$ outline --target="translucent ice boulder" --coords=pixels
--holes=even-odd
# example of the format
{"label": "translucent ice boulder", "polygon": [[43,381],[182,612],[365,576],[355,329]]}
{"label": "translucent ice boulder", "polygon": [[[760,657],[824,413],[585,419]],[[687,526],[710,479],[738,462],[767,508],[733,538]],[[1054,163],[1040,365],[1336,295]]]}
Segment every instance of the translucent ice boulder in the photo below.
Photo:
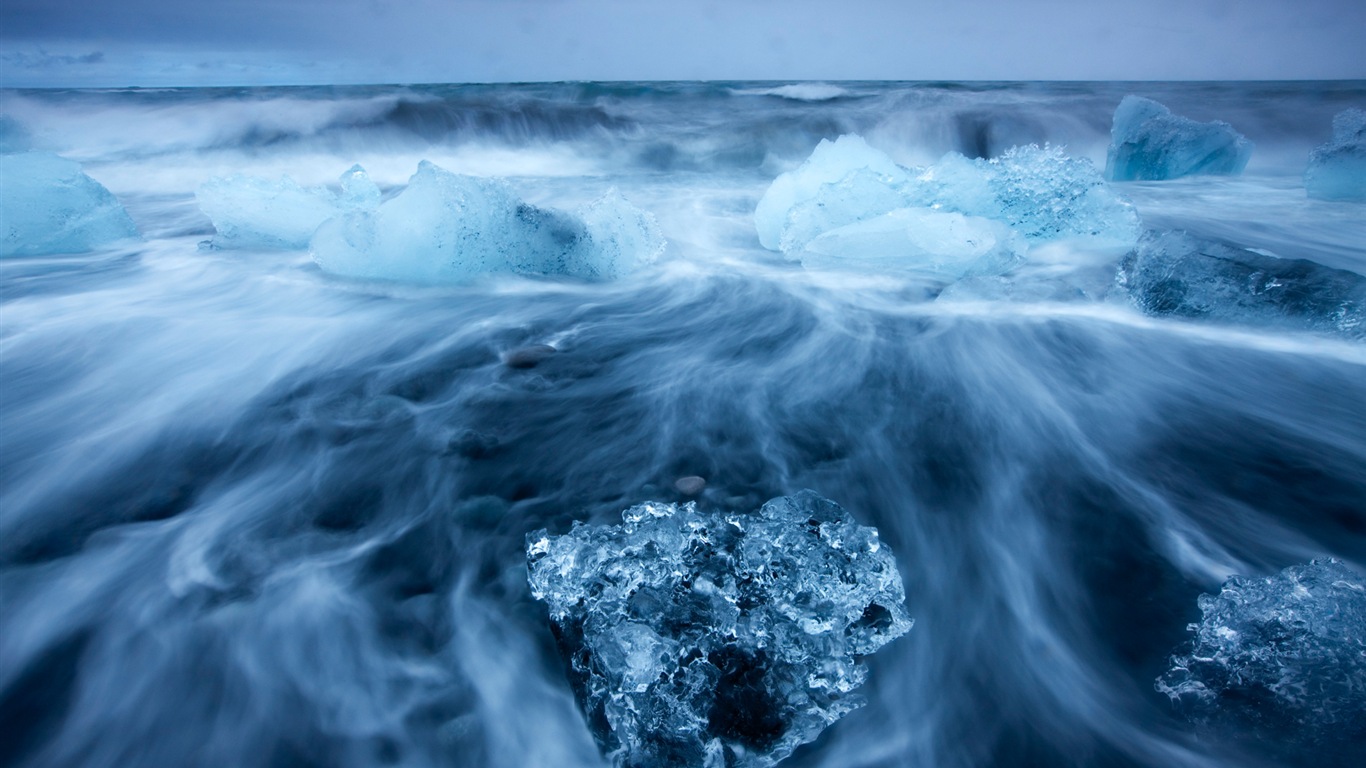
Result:
{"label": "translucent ice boulder", "polygon": [[1328,200],[1349,200],[1366,201],[1366,109],[1349,109],[1338,114],[1333,121],[1333,140],[1312,151],[1305,177],[1306,190],[1310,197]]}
{"label": "translucent ice boulder", "polygon": [[767,768],[862,703],[856,692],[868,673],[861,659],[910,629],[901,579],[891,553],[879,542],[876,530],[858,525],[841,507],[811,491],[771,500],[754,513],[702,513],[695,506],[651,503],[628,509],[619,526],[576,525],[566,536],[537,531],[526,538],[531,593],[547,605],[551,624],[589,727],[614,765],[635,768]]}
{"label": "translucent ice boulder", "polygon": [[318,229],[309,246],[315,259],[326,272],[353,277],[436,284],[462,283],[482,274],[562,275],[587,279],[616,278],[656,259],[665,245],[652,216],[630,204],[613,191],[573,215],[526,204],[501,180],[457,175],[424,160],[404,191],[372,210],[357,209],[331,220]]}
{"label": "translucent ice boulder", "polygon": [[213,245],[225,248],[300,249],[307,247],[312,236],[323,223],[347,210],[378,207],[380,190],[360,166],[354,166],[341,176],[342,192],[340,196],[325,188],[304,188],[288,176],[273,180],[241,175],[210,180],[199,187],[195,197],[201,209],[212,221],[217,232]]}
{"label": "translucent ice boulder", "polygon": [[1174,114],[1164,105],[1146,98],[1130,95],[1122,100],[1114,115],[1105,173],[1107,179],[1118,181],[1172,179],[1192,175],[1238,175],[1247,166],[1254,145],[1223,121],[1202,123]]}
{"label": "translucent ice boulder", "polygon": [[[1156,689],[1168,696],[1183,714],[1203,726],[1229,725],[1252,731],[1269,742],[1320,747],[1306,761],[1319,761],[1336,754],[1333,746],[1366,744],[1366,580],[1337,560],[1323,559],[1288,568],[1267,578],[1230,577],[1218,595],[1202,595],[1197,602],[1203,617],[1188,628],[1194,635],[1189,652],[1172,656],[1170,669],[1156,680]],[[1338,764],[1335,759],[1316,764]]]}
{"label": "translucent ice boulder", "polygon": [[1254,252],[1225,243],[1199,239],[1181,232],[1164,232],[1146,237],[1136,250],[1121,261],[1115,283],[1139,309],[1148,314],[1321,332],[1357,339],[1366,339],[1366,277],[1301,259],[1283,259]]}
{"label": "translucent ice boulder", "polygon": [[137,229],[123,207],[109,190],[83,172],[79,163],[49,153],[25,152],[0,156],[0,257],[86,252],[121,240],[138,237]]}
{"label": "translucent ice boulder", "polygon": [[[884,153],[869,146],[862,137],[850,134],[841,136],[834,142],[822,140],[807,160],[798,168],[777,177],[756,206],[755,220],[761,245],[771,250],[780,250],[783,231],[787,224],[789,213],[796,205],[817,197],[824,185],[835,184],[858,172],[864,172],[849,202],[856,208],[867,189],[895,188],[906,181],[906,171]],[[858,218],[845,220],[837,216],[828,228],[850,223]],[[880,214],[902,205],[894,205],[889,208],[875,211],[859,218]]]}
{"label": "translucent ice boulder", "polygon": [[[854,224],[879,218],[899,209],[917,207],[1005,223],[1028,243],[1077,238],[1105,246],[1131,247],[1138,239],[1139,223],[1133,207],[1116,195],[1088,159],[1069,157],[1058,147],[1016,146],[996,158],[972,160],[952,152],[928,168],[903,169],[855,136],[845,136],[835,143],[823,142],[803,167],[777,178],[755,212],[763,244],[776,237],[776,247],[790,258],[808,261],[806,252],[820,236]],[[926,221],[945,221],[926,216]]]}
{"label": "translucent ice boulder", "polygon": [[1027,248],[1023,238],[1001,221],[928,208],[901,208],[882,215],[825,232],[806,244],[801,255],[803,267],[823,268],[856,266],[882,272],[907,272],[950,281],[971,275],[992,275],[1004,272],[1022,262]]}

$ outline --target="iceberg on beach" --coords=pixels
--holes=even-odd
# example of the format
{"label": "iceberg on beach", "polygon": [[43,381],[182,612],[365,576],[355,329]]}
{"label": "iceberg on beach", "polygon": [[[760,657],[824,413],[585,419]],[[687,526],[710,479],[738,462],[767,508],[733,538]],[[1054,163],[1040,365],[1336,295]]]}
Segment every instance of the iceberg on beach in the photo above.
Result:
{"label": "iceberg on beach", "polygon": [[1311,197],[1326,200],[1366,201],[1366,110],[1352,108],[1339,113],[1333,120],[1333,140],[1311,151],[1309,164],[1305,174],[1306,193]]}
{"label": "iceberg on beach", "polygon": [[[931,228],[919,240],[940,242],[935,251],[963,255],[975,249],[990,236],[1016,256],[984,260],[965,273],[977,274],[989,262],[1004,270],[1017,263],[1030,243],[1077,238],[1099,246],[1130,247],[1138,241],[1139,220],[1132,206],[1114,194],[1088,159],[1068,157],[1060,148],[1031,146],[1012,148],[997,158],[972,160],[952,152],[928,168],[906,169],[856,136],[844,136],[835,142],[823,141],[804,165],[776,179],[762,198],[754,215],[762,244],[804,263],[880,263],[892,267],[896,248],[890,239],[878,240],[889,248],[874,253],[860,252],[874,232],[889,233],[901,223]],[[955,232],[972,236],[951,249],[943,238]],[[914,257],[908,255],[907,268],[915,269]],[[962,214],[958,219],[943,218],[946,213]],[[1000,223],[1001,227],[985,226],[983,220]],[[926,250],[913,248],[908,254],[924,254]],[[942,275],[964,274],[953,268]],[[967,261],[952,257],[953,261],[966,267]],[[903,213],[910,209],[922,209],[920,214]]]}
{"label": "iceberg on beach", "polygon": [[1301,259],[1283,259],[1254,252],[1225,243],[1198,239],[1180,231],[1149,234],[1135,251],[1121,261],[1115,283],[1139,309],[1148,314],[1330,333],[1353,339],[1366,339],[1366,277]]}
{"label": "iceberg on beach", "polygon": [[862,659],[912,627],[896,562],[873,528],[861,526],[840,506],[808,490],[772,500],[753,513],[702,512],[693,504],[646,503],[624,511],[621,525],[589,526],[577,522],[568,534],[554,537],[542,529],[527,536],[528,577],[532,595],[546,604],[552,629],[588,725],[613,765],[634,768],[768,768],[862,703],[856,692],[868,674]]}
{"label": "iceberg on beach", "polygon": [[195,193],[200,208],[212,221],[217,232],[213,242],[217,248],[305,249],[315,232],[323,223],[345,211],[379,207],[380,190],[358,164],[341,175],[341,196],[325,188],[304,188],[287,176],[274,180],[240,175],[208,180]]}
{"label": "iceberg on beach", "polygon": [[80,163],[41,151],[0,155],[0,257],[80,253],[123,240],[138,237],[139,233],[127,212],[110,191],[83,172]]}
{"label": "iceberg on beach", "polygon": [[316,262],[327,272],[350,277],[442,284],[463,282],[484,274],[558,275],[587,279],[609,279],[622,276],[658,258],[665,244],[652,216],[630,204],[613,190],[573,215],[524,203],[503,181],[454,174],[424,160],[404,190],[375,208],[357,207],[325,222],[308,244]]}
{"label": "iceberg on beach", "polygon": [[1114,114],[1104,178],[1114,181],[1162,180],[1194,175],[1237,175],[1243,171],[1251,156],[1253,144],[1227,123],[1220,121],[1201,123],[1172,113],[1166,106],[1149,99],[1131,95],[1123,99]]}
{"label": "iceberg on beach", "polygon": [[1316,760],[1334,754],[1333,745],[1360,745],[1366,738],[1366,580],[1337,560],[1323,559],[1291,567],[1267,578],[1234,577],[1225,582],[1218,595],[1202,595],[1198,601],[1202,619],[1188,628],[1194,635],[1189,652],[1171,656],[1171,668],[1154,683],[1188,719],[1206,727],[1226,724],[1251,730],[1271,743],[1320,748]]}

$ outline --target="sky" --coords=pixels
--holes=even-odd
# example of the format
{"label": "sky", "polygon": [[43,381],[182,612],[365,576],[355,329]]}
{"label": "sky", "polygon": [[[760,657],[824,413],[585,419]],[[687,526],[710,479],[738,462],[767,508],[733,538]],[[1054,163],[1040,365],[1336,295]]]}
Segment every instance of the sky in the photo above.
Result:
{"label": "sky", "polygon": [[55,0],[0,0],[0,85],[7,87],[226,85],[611,80],[1033,80],[1366,79],[1366,0],[782,0]]}

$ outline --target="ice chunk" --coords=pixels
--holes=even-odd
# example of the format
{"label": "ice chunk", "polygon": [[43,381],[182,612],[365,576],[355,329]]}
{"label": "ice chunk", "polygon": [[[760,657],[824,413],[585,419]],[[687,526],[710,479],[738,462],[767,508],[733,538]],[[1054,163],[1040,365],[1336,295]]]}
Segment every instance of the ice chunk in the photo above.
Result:
{"label": "ice chunk", "polygon": [[125,239],[138,237],[138,232],[127,212],[110,191],[83,172],[79,163],[49,153],[28,152],[0,156],[0,257],[86,252]]}
{"label": "ice chunk", "polygon": [[1154,315],[1208,319],[1214,321],[1268,325],[1330,333],[1356,339],[1366,338],[1366,277],[1347,271],[1330,268],[1307,260],[1275,258],[1220,242],[1201,240],[1181,232],[1166,232],[1146,237],[1137,250],[1121,261],[1115,282],[1143,312]]}
{"label": "ice chunk", "polygon": [[653,216],[631,204],[613,187],[602,197],[575,211],[586,227],[587,237],[578,244],[576,256],[568,261],[566,274],[587,279],[609,279],[621,277],[653,262],[661,255],[665,247],[665,241]]}
{"label": "ice chunk", "polygon": [[316,261],[326,272],[353,277],[440,284],[464,282],[482,274],[562,275],[590,279],[615,278],[657,258],[665,244],[651,215],[629,204],[614,191],[572,215],[526,204],[503,181],[454,174],[423,160],[406,189],[374,210],[356,209],[321,226],[309,245]]}
{"label": "ice chunk", "polygon": [[217,234],[214,243],[217,247],[237,248],[300,249],[307,247],[312,236],[323,223],[347,210],[373,208],[379,205],[380,191],[358,164],[341,175],[343,194],[339,197],[326,188],[304,188],[288,176],[273,180],[239,175],[212,179],[200,186],[196,193],[196,199],[202,211],[213,221]]}
{"label": "ice chunk", "polygon": [[909,272],[939,279],[953,280],[969,275],[1000,274],[1022,262],[1027,247],[1023,239],[1002,222],[927,208],[901,208],[880,216],[825,232],[807,244],[802,253],[802,264],[809,268],[856,267],[881,271]]}
{"label": "ice chunk", "polygon": [[1328,200],[1355,200],[1366,201],[1366,110],[1353,108],[1339,113],[1333,120],[1333,140],[1312,151],[1305,177],[1306,190],[1310,197]]}
{"label": "ice chunk", "polygon": [[823,185],[839,182],[857,171],[866,170],[882,185],[894,188],[906,180],[906,172],[884,153],[871,147],[859,135],[841,135],[834,143],[823,139],[810,156],[800,167],[777,177],[760,200],[755,211],[756,226],[761,244],[771,250],[780,250],[782,231],[786,225],[789,211],[798,204],[818,196]]}
{"label": "ice chunk", "polygon": [[1192,175],[1238,175],[1247,166],[1254,145],[1223,121],[1201,123],[1174,114],[1160,103],[1130,94],[1122,100],[1114,115],[1105,173],[1107,179],[1118,181],[1171,179]]}
{"label": "ice chunk", "polygon": [[1033,242],[1078,238],[1115,245],[1133,245],[1139,237],[1139,221],[1134,208],[1115,194],[1089,159],[1068,157],[1059,147],[1029,145],[1011,149],[990,161],[977,161],[988,181],[997,211],[986,206],[976,211],[967,199],[958,203],[949,195],[943,204],[947,207],[1004,221]]}
{"label": "ice chunk", "polygon": [[855,692],[868,673],[860,659],[910,629],[902,583],[891,553],[879,541],[876,530],[858,525],[841,507],[810,491],[771,500],[750,514],[700,512],[695,505],[649,503],[625,510],[621,526],[575,525],[569,534],[554,537],[541,530],[526,537],[531,593],[547,605],[553,631],[568,664],[571,681],[592,731],[614,765],[637,768],[698,767],[762,768],[774,764],[863,702]]}
{"label": "ice chunk", "polygon": [[1313,745],[1361,743],[1366,739],[1366,581],[1337,560],[1323,559],[1290,567],[1268,578],[1233,577],[1226,581],[1218,595],[1202,595],[1197,602],[1203,617],[1188,628],[1194,635],[1189,653],[1172,656],[1170,668],[1154,684],[1192,721],[1206,726],[1224,724],[1247,728],[1269,741]]}
{"label": "ice chunk", "polygon": [[[1075,238],[1109,246],[1132,246],[1138,239],[1139,223],[1134,208],[1115,194],[1087,159],[1069,157],[1058,147],[1019,146],[992,160],[971,160],[953,152],[926,169],[889,171],[884,163],[869,161],[869,165],[849,169],[870,150],[859,140],[847,154],[856,159],[842,166],[832,160],[839,142],[829,145],[794,174],[803,174],[809,165],[827,176],[835,176],[843,167],[845,175],[814,184],[812,174],[799,179],[802,189],[784,213],[776,210],[780,200],[790,200],[797,182],[781,175],[760,203],[755,222],[778,222],[777,247],[790,257],[806,260],[802,252],[823,233],[907,207],[925,207],[1005,222],[1031,243]],[[841,142],[858,137],[841,137]]]}

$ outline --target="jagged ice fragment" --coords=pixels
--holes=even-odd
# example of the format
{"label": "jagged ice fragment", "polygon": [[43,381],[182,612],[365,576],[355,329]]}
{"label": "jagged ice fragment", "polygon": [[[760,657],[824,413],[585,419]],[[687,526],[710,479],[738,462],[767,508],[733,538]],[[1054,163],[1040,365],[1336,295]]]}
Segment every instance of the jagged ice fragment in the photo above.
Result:
{"label": "jagged ice fragment", "polygon": [[1147,235],[1136,250],[1122,260],[1116,274],[1116,286],[1141,310],[1147,314],[1329,333],[1352,339],[1366,339],[1366,277],[1301,259],[1281,259],[1217,241],[1199,239],[1182,232],[1160,232]]}
{"label": "jagged ice fragment", "polygon": [[224,248],[301,249],[306,247],[314,234],[323,223],[349,210],[374,208],[379,205],[380,191],[361,166],[355,165],[341,176],[342,192],[340,196],[325,188],[304,188],[287,176],[274,180],[240,175],[211,179],[200,186],[195,194],[199,207],[212,220],[217,232],[213,245]]}
{"label": "jagged ice fragment", "polygon": [[1185,716],[1203,726],[1233,725],[1237,731],[1247,727],[1272,743],[1320,747],[1316,760],[1338,753],[1334,746],[1366,744],[1366,580],[1335,559],[1318,559],[1306,565],[1291,566],[1268,578],[1231,577],[1217,595],[1202,595],[1197,601],[1203,617],[1188,628],[1194,635],[1189,652],[1171,656],[1171,668],[1156,680],[1156,690],[1168,695]]}
{"label": "jagged ice fragment", "polygon": [[1227,123],[1220,121],[1201,123],[1172,113],[1167,107],[1150,99],[1129,95],[1122,100],[1114,114],[1104,178],[1114,181],[1162,180],[1194,175],[1237,175],[1243,171],[1251,156],[1253,144]]}
{"label": "jagged ice fragment", "polygon": [[665,244],[653,217],[626,201],[614,190],[580,209],[576,215],[530,205],[519,198],[504,181],[454,174],[424,160],[403,191],[375,208],[357,208],[325,223],[314,236],[309,246],[317,263],[327,272],[352,277],[441,284],[464,282],[484,274],[560,275],[588,279],[608,279],[622,276],[658,258]]}
{"label": "jagged ice fragment", "polygon": [[[803,167],[777,178],[755,210],[761,243],[805,264],[817,239],[856,224],[878,219],[901,209],[918,208],[1004,223],[1028,243],[1080,238],[1096,245],[1130,247],[1138,240],[1139,222],[1133,207],[1115,195],[1088,159],[1068,157],[1059,147],[1016,146],[994,159],[971,160],[953,152],[928,168],[906,170],[856,136],[843,136],[836,142],[823,141]],[[832,253],[832,239],[854,246],[856,241],[835,237],[823,239],[819,256],[839,256],[844,263],[870,265],[877,261],[890,265],[883,254]],[[997,262],[1007,268],[1016,262],[1006,258]],[[925,222],[945,221],[926,215]],[[964,250],[975,246],[963,242]]]}
{"label": "jagged ice fragment", "polygon": [[1310,197],[1327,200],[1345,200],[1366,201],[1366,110],[1352,108],[1339,113],[1333,120],[1333,140],[1311,151],[1309,164],[1305,174],[1306,191]]}
{"label": "jagged ice fragment", "polygon": [[41,151],[0,155],[0,257],[86,252],[121,240],[138,237],[138,231],[126,211],[110,191],[82,171],[80,163]]}
{"label": "jagged ice fragment", "polygon": [[844,509],[808,490],[772,500],[752,513],[702,512],[693,504],[646,503],[624,511],[622,525],[593,526],[577,523],[567,535],[552,536],[542,529],[527,536],[529,582],[533,596],[546,603],[552,627],[588,724],[613,765],[646,768],[701,766],[708,768],[762,768],[775,764],[862,702],[855,692],[868,673],[860,659],[911,628],[897,565],[874,529],[858,525]]}

